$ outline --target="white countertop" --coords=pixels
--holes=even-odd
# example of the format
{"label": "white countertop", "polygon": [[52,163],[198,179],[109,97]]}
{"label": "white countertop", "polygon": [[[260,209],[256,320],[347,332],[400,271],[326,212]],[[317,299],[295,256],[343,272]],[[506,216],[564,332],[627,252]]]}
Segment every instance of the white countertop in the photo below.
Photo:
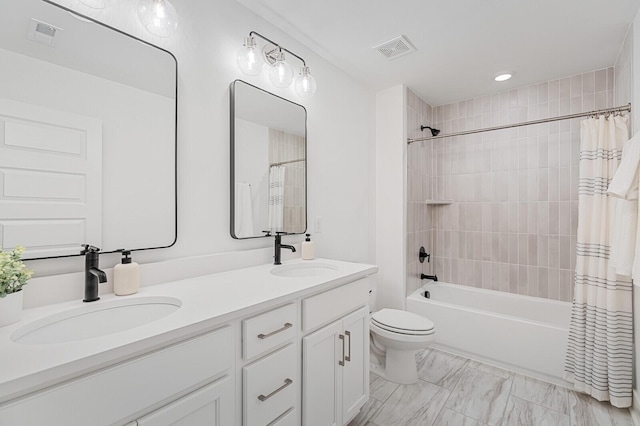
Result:
{"label": "white countertop", "polygon": [[14,343],[9,337],[20,328],[42,318],[68,310],[88,306],[80,300],[61,303],[25,310],[19,323],[0,328],[0,403],[126,359],[196,335],[237,318],[248,315],[276,304],[326,290],[377,272],[377,266],[323,259],[308,261],[297,259],[282,263],[286,265],[318,263],[331,265],[338,269],[319,276],[303,277],[278,277],[269,272],[275,265],[269,264],[144,287],[138,293],[128,296],[102,295],[97,304],[116,299],[156,296],[174,297],[181,300],[182,306],[175,312],[159,320],[126,331],[84,340],[42,345]]}

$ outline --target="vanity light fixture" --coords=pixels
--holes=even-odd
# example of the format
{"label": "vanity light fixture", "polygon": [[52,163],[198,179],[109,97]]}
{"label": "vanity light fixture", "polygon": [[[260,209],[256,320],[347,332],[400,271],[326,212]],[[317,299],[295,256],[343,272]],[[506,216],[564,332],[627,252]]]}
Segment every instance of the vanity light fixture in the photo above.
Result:
{"label": "vanity light fixture", "polygon": [[278,51],[274,54],[275,58],[275,62],[271,66],[269,70],[269,77],[271,81],[276,87],[283,88],[290,86],[293,80],[293,70],[290,64],[285,61],[284,53],[281,48],[278,48]]}
{"label": "vanity light fixture", "polygon": [[300,74],[296,77],[295,82],[295,90],[298,95],[303,98],[311,97],[315,94],[317,87],[317,83],[314,77],[310,74],[309,67],[304,66],[300,70]]}
{"label": "vanity light fixture", "polygon": [[[303,98],[311,97],[316,91],[317,87],[317,83],[315,79],[310,73],[309,68],[303,58],[269,39],[256,32],[252,31],[244,40],[243,46],[238,52],[236,58],[238,67],[246,75],[255,76],[259,75],[262,70],[264,62],[268,67],[270,80],[276,87],[283,88],[289,87],[293,81],[293,70],[290,64],[286,61],[285,52],[297,58],[303,65],[300,69],[299,75],[295,79],[295,90],[298,95]],[[267,43],[260,54],[255,37],[259,37]]]}
{"label": "vanity light fixture", "polygon": [[137,16],[144,28],[152,34],[161,37],[169,37],[174,33],[178,26],[177,15],[175,8],[168,0],[138,0],[137,9]]}
{"label": "vanity light fixture", "polygon": [[264,63],[264,61],[262,53],[258,51],[258,47],[254,36],[245,37],[243,47],[238,51],[236,59],[237,60],[237,64],[241,71],[246,75],[255,76],[259,75],[262,70]]}

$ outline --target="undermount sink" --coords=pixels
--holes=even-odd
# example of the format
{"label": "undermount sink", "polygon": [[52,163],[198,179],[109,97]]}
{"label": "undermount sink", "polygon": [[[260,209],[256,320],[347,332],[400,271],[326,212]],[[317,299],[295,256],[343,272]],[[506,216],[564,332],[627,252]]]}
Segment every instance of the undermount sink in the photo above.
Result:
{"label": "undermount sink", "polygon": [[301,264],[285,265],[273,268],[270,272],[274,275],[284,277],[306,277],[321,276],[338,270],[338,268],[332,265],[317,263],[310,263],[306,264],[302,263]]}
{"label": "undermount sink", "polygon": [[33,322],[22,327],[12,334],[11,340],[17,343],[26,344],[50,344],[81,340],[99,337],[128,330],[156,321],[169,315],[179,309],[182,304],[181,300],[170,297],[139,297],[135,298],[102,302],[93,302],[85,306],[49,316]]}

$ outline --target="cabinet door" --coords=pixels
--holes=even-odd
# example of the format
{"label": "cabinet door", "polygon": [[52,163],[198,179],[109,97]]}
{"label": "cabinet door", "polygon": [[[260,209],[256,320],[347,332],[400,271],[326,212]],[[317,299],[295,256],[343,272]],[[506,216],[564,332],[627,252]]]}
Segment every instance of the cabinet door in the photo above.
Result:
{"label": "cabinet door", "polygon": [[164,407],[151,413],[137,421],[138,426],[191,426],[195,425],[202,426],[226,426],[235,424],[234,417],[235,410],[234,401],[235,400],[233,382],[228,375],[221,379],[195,391]]}
{"label": "cabinet door", "polygon": [[345,339],[346,349],[346,359],[344,367],[342,370],[342,415],[343,423],[355,416],[368,399],[369,393],[369,377],[368,373],[369,355],[369,341],[368,308],[363,308],[344,317],[342,321]]}
{"label": "cabinet door", "polygon": [[341,387],[337,385],[342,369],[338,362],[342,360],[342,345],[343,341],[339,339],[342,331],[342,321],[337,321],[303,338],[303,389],[302,393],[303,405],[303,426],[337,426],[341,425],[340,421],[342,408],[338,405],[341,398]]}

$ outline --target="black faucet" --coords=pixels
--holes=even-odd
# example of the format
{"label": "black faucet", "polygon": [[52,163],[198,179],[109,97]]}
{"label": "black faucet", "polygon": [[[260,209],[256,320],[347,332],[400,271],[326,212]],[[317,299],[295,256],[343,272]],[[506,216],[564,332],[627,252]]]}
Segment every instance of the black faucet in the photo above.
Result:
{"label": "black faucet", "polygon": [[276,232],[275,239],[275,248],[274,261],[274,265],[281,265],[281,249],[283,248],[290,249],[293,253],[297,252],[294,246],[281,244],[281,239],[282,235],[286,235],[286,232]]}
{"label": "black faucet", "polygon": [[85,255],[85,291],[84,302],[91,302],[99,300],[98,291],[98,285],[107,281],[107,277],[104,271],[99,269],[99,255],[100,249],[91,245],[83,244],[84,250],[80,253]]}
{"label": "black faucet", "polygon": [[420,278],[422,279],[426,279],[433,280],[435,282],[439,281],[438,280],[437,275],[427,275],[422,273]]}

